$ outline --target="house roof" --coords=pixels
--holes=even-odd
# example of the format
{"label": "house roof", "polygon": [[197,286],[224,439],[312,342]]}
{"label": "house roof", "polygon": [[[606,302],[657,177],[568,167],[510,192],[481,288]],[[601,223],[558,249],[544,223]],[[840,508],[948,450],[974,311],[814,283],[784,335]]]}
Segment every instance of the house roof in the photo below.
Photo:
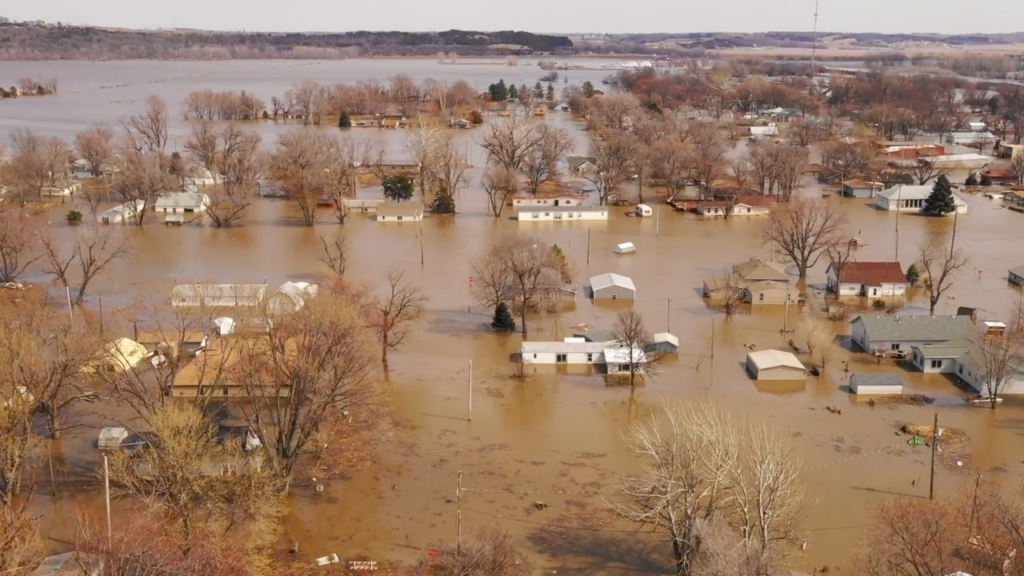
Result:
{"label": "house roof", "polygon": [[939,359],[958,358],[965,354],[971,348],[967,342],[962,345],[936,345],[916,346],[912,348],[918,351],[924,359]]}
{"label": "house roof", "polygon": [[757,281],[747,282],[743,284],[744,288],[752,292],[762,292],[772,290],[776,290],[785,291],[789,285],[787,282],[766,280],[764,281]]}
{"label": "house roof", "polygon": [[602,289],[609,288],[614,286],[626,288],[632,290],[636,290],[634,282],[628,277],[613,273],[606,273],[590,278],[591,289],[595,291]]}
{"label": "house roof", "polygon": [[522,342],[520,352],[524,354],[547,353],[601,353],[608,344],[607,342],[575,342],[553,341],[545,341],[543,342]]}
{"label": "house roof", "polygon": [[1013,168],[1006,168],[1000,167],[998,168],[990,168],[982,173],[990,178],[1009,178],[1017,176],[1016,175]]}
{"label": "house roof", "polygon": [[875,341],[923,341],[946,342],[971,338],[975,332],[974,324],[969,316],[858,316],[851,323],[861,322],[869,338]]}
{"label": "house roof", "polygon": [[207,194],[196,192],[167,192],[156,199],[155,204],[156,209],[165,208],[189,208],[205,206],[211,202]]}
{"label": "house roof", "polygon": [[876,286],[888,283],[906,284],[908,281],[898,262],[848,262],[843,266],[841,282],[845,284],[862,284],[870,286]]}
{"label": "house roof", "polygon": [[855,380],[858,385],[873,386],[890,386],[903,385],[903,379],[901,375],[893,373],[883,373],[879,374],[865,373],[853,373],[850,378],[851,382]]}
{"label": "house roof", "polygon": [[594,163],[596,158],[584,156],[570,156],[567,160],[569,167],[577,168],[587,163]]}
{"label": "house roof", "polygon": [[172,301],[183,301],[189,305],[197,306],[201,305],[216,306],[255,305],[264,299],[267,285],[261,284],[209,284],[185,283],[175,285],[171,292]]}
{"label": "house roof", "polygon": [[627,364],[631,363],[638,364],[642,364],[648,360],[644,351],[638,348],[633,348],[631,353],[630,348],[625,346],[619,346],[614,348],[605,348],[602,350],[605,362],[609,364]]}
{"label": "house roof", "polygon": [[797,358],[794,354],[785,351],[770,349],[747,353],[747,361],[753,364],[760,370],[782,367],[803,370],[807,370],[804,366]]}
{"label": "house roof", "polygon": [[857,178],[843,181],[842,184],[850,188],[857,189],[877,189],[882,187],[881,183],[872,182],[861,179],[855,179]]}
{"label": "house roof", "polygon": [[789,279],[784,266],[780,263],[765,261],[762,259],[755,257],[746,262],[733,266],[733,272],[740,276],[743,280],[750,281],[771,280],[784,282],[788,283]]}
{"label": "house roof", "polygon": [[[896,185],[878,192],[877,196],[885,198],[889,200],[926,200],[933,190],[933,186],[925,185]],[[956,204],[960,206],[967,206],[966,201],[954,192],[952,195]]]}
{"label": "house roof", "polygon": [[543,212],[559,212],[563,213],[570,212],[593,212],[598,213],[605,212],[609,209],[605,206],[545,206],[522,206],[518,208],[520,213]]}
{"label": "house roof", "polygon": [[597,329],[583,332],[574,332],[572,337],[583,338],[589,342],[596,343],[615,341],[614,330]]}
{"label": "house roof", "polygon": [[1010,268],[1008,272],[1015,275],[1019,276],[1024,277],[1024,265],[1022,265],[1011,269]]}
{"label": "house roof", "polygon": [[674,335],[670,333],[666,332],[660,333],[655,333],[652,338],[653,343],[668,343],[673,345],[677,347],[679,346],[679,339]]}
{"label": "house roof", "polygon": [[422,216],[423,212],[423,207],[422,203],[414,203],[387,202],[377,205],[377,215],[387,217],[406,216],[411,217]]}

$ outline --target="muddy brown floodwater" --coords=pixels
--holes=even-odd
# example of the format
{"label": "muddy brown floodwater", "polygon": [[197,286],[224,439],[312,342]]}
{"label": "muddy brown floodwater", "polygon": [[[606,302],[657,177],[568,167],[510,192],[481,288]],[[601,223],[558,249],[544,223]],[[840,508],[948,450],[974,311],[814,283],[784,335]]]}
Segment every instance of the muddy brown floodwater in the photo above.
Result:
{"label": "muddy brown floodwater", "polygon": [[[961,391],[944,375],[915,373],[845,351],[821,376],[784,388],[755,384],[741,367],[748,348],[784,347],[792,335],[779,333],[785,324],[792,328],[802,315],[821,315],[824,264],[810,271],[806,307],[758,311],[728,318],[707,309],[698,292],[703,278],[752,256],[770,257],[759,236],[761,219],[701,220],[660,207],[657,219],[626,218],[624,208],[614,208],[609,222],[516,223],[508,210],[500,220],[489,217],[478,181],[482,158],[470,132],[457,135],[473,157],[470,186],[458,196],[458,216],[429,217],[421,224],[376,224],[372,218],[354,214],[343,227],[323,213],[314,229],[303,227],[294,208],[284,200],[260,199],[242,227],[222,231],[194,223],[167,229],[154,218],[142,228],[125,227],[135,246],[131,257],[117,264],[91,295],[113,309],[141,294],[167,295],[175,282],[270,282],[311,278],[325,270],[318,260],[317,236],[344,232],[353,246],[349,277],[379,284],[386,271],[398,267],[429,296],[430,318],[392,361],[392,396],[399,424],[376,464],[327,485],[324,492],[295,494],[283,541],[300,541],[302,553],[311,557],[330,554],[410,561],[456,531],[457,471],[463,471],[463,529],[499,524],[525,545],[538,567],[563,574],[666,574],[668,548],[611,519],[605,505],[617,474],[639,467],[623,446],[622,433],[631,420],[654,413],[664,401],[710,397],[752,417],[768,419],[791,431],[803,457],[803,479],[813,503],[807,523],[807,549],[793,564],[804,571],[825,564],[847,568],[879,502],[894,495],[927,497],[928,452],[894,433],[901,423],[929,423],[937,410],[943,425],[963,428],[973,441],[938,471],[937,493],[949,494],[981,475],[1013,485],[1021,479],[1024,403],[1008,399],[996,412],[964,404]],[[578,265],[580,286],[597,273],[616,272],[632,277],[639,289],[634,304],[652,331],[669,330],[680,338],[680,354],[636,392],[636,406],[630,407],[628,388],[608,387],[601,375],[538,369],[528,381],[512,380],[509,354],[519,349],[520,335],[497,335],[486,329],[492,312],[473,306],[469,298],[470,263],[504,233],[518,229],[561,247]],[[983,320],[1007,320],[1021,294],[1006,284],[1006,270],[1016,265],[1024,217],[982,197],[968,197],[970,213],[957,219],[957,242],[972,259],[937,312],[954,313],[957,305],[977,307]],[[37,503],[56,548],[68,544],[76,506],[96,504],[100,485],[89,476],[99,463],[93,439],[112,415],[90,406],[78,414],[84,426],[68,432],[57,448],[56,468],[72,479],[56,496],[43,492]],[[860,404],[842,390],[850,371],[898,371],[913,391],[937,398],[927,407]],[[831,197],[827,201],[846,203],[852,233],[868,242],[856,255],[860,261],[894,258],[894,215],[874,210],[863,200]],[[580,323],[609,329],[620,306],[596,304],[580,296],[566,313],[532,318],[530,339],[562,338]],[[899,259],[906,266],[924,241],[949,238],[953,221],[900,215]],[[72,237],[60,206],[43,214],[59,238]],[[374,131],[371,135],[398,155],[406,134]],[[906,302],[900,314],[927,314],[927,300],[919,293]],[[468,362],[473,361],[473,418],[467,422]],[[627,240],[637,245],[636,255],[615,256],[613,246]],[[552,114],[548,120],[572,128],[584,147],[583,135],[565,115]],[[1,107],[4,127],[16,124],[17,114]],[[801,194],[820,197],[822,190],[810,180]],[[714,359],[697,359],[708,354],[714,321]],[[836,333],[849,334],[848,323],[835,323]],[[419,233],[423,237],[424,265],[420,264]],[[841,408],[841,415],[824,410],[827,404]]]}

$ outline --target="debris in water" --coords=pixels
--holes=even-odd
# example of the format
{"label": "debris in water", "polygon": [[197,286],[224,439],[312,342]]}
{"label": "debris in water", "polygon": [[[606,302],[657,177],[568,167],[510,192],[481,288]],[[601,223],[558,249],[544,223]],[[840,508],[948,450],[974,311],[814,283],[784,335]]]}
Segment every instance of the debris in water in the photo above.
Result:
{"label": "debris in water", "polygon": [[541,501],[534,501],[533,505],[536,509],[541,510],[547,509],[549,507],[545,502]]}

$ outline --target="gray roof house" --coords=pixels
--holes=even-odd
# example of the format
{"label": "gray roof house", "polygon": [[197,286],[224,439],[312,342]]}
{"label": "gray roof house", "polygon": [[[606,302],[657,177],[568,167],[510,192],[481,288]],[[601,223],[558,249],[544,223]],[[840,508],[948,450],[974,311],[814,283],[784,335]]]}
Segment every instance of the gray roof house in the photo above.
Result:
{"label": "gray roof house", "polygon": [[613,273],[607,273],[590,278],[591,292],[592,299],[635,299],[636,289],[632,280],[628,277]]}
{"label": "gray roof house", "polygon": [[860,316],[852,321],[852,340],[865,352],[884,351],[907,351],[916,346],[931,346],[971,338],[975,333],[974,323],[969,316]]}
{"label": "gray roof house", "polygon": [[749,260],[740,264],[733,266],[733,272],[746,282],[767,281],[789,282],[789,277],[783,264],[777,262],[765,261],[760,258],[754,257]]}
{"label": "gray roof house", "polygon": [[1013,284],[1019,286],[1024,286],[1024,265],[1008,270],[1008,281]]}
{"label": "gray roof house", "polygon": [[154,204],[154,212],[177,213],[200,212],[205,211],[212,201],[207,194],[198,192],[167,192],[158,197]]}
{"label": "gray roof house", "polygon": [[204,306],[215,307],[256,306],[263,302],[267,286],[263,284],[209,284],[188,283],[175,285],[171,292],[171,302],[173,307],[195,307]]}

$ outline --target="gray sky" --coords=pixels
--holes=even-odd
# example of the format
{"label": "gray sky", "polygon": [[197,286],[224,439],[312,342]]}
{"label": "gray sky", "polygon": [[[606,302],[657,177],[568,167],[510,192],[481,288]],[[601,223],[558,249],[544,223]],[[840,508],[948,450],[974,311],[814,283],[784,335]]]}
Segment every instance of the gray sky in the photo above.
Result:
{"label": "gray sky", "polygon": [[[401,30],[410,31],[461,29],[480,30],[516,29],[537,32],[674,32],[812,30],[815,0],[728,0],[706,1],[653,0],[515,0],[506,3],[475,0],[301,0],[286,2],[267,0],[100,0],[91,2],[79,0],[22,0],[2,3],[0,15],[19,20],[39,20],[122,27],[183,27],[224,30],[301,31]],[[958,0],[821,0],[818,30],[842,32],[930,32],[947,33],[1012,32],[1024,29],[1024,0],[976,4],[976,10]]]}

